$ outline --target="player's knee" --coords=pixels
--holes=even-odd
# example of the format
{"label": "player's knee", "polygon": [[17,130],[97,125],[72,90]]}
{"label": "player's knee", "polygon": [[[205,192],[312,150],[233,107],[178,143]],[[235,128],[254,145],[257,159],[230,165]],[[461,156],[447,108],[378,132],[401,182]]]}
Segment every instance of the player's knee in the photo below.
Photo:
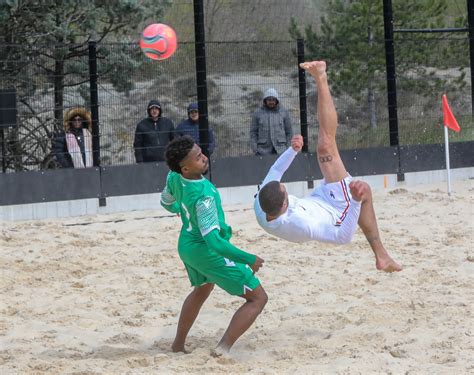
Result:
{"label": "player's knee", "polygon": [[268,296],[265,292],[261,299],[259,304],[260,308],[260,311],[262,311],[266,305],[268,301]]}
{"label": "player's knee", "polygon": [[350,190],[352,195],[355,200],[364,202],[371,201],[372,197],[372,192],[369,184],[363,181],[355,180],[354,180],[349,184]]}
{"label": "player's knee", "polygon": [[259,307],[260,308],[260,312],[264,308],[268,301],[268,296],[263,288],[264,287],[260,287],[257,294],[255,301]]}
{"label": "player's knee", "polygon": [[371,190],[370,186],[367,182],[363,181],[361,183],[363,187],[368,194],[371,194]]}

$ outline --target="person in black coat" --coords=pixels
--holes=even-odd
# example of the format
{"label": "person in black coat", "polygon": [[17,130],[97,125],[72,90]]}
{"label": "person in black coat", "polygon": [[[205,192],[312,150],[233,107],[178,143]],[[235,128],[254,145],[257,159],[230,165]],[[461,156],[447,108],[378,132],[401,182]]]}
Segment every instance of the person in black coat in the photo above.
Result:
{"label": "person in black coat", "polygon": [[169,142],[174,138],[174,125],[172,121],[166,117],[162,117],[161,103],[156,100],[151,100],[148,105],[147,108],[148,117],[139,122],[136,128],[134,142],[135,157],[137,163],[150,162],[165,161],[164,154],[165,148]]}
{"label": "person in black coat", "polygon": [[52,153],[55,157],[61,168],[85,168],[93,166],[92,133],[92,123],[91,114],[85,108],[79,107],[68,109],[64,116],[64,130],[57,133],[55,133],[52,146]]}

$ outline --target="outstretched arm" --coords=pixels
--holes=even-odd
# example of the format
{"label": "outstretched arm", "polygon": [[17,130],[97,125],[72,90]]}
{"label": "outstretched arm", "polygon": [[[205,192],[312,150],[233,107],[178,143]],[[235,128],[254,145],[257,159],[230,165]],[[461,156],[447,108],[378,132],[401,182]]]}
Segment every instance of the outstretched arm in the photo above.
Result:
{"label": "outstretched arm", "polygon": [[204,239],[208,247],[215,251],[215,252],[232,261],[240,263],[247,264],[251,266],[256,262],[257,258],[255,255],[246,252],[238,248],[226,240],[221,237],[218,229],[214,229],[205,236],[204,235]]}
{"label": "outstretched arm", "polygon": [[217,206],[215,199],[211,196],[207,196],[200,199],[196,204],[197,223],[201,234],[203,237],[208,247],[228,259],[240,263],[247,264],[251,266],[256,262],[257,258],[256,256],[241,250],[233,245],[228,241],[220,236],[221,227],[219,222]]}
{"label": "outstretched arm", "polygon": [[291,145],[275,162],[270,169],[265,178],[261,186],[262,187],[271,181],[280,181],[283,175],[289,167],[293,161],[297,154],[301,149],[303,145],[303,139],[301,135],[295,135],[291,141]]}

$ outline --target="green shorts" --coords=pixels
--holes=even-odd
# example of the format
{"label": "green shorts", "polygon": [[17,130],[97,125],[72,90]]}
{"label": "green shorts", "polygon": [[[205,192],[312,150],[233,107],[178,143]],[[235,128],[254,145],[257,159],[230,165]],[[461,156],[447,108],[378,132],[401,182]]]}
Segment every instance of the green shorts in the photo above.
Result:
{"label": "green shorts", "polygon": [[192,286],[197,287],[207,283],[214,283],[227,292],[232,295],[243,295],[249,290],[253,290],[260,285],[260,281],[254,275],[252,270],[248,265],[234,262],[220,255],[209,249],[205,243],[199,244],[193,243],[192,245],[188,242],[186,243],[180,243],[178,248],[179,254],[186,268],[188,276]]}

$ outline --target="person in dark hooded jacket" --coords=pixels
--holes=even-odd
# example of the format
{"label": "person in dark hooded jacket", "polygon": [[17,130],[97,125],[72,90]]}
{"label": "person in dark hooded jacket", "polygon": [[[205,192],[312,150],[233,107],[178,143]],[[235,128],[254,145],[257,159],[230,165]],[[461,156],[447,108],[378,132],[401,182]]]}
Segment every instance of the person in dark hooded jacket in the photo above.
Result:
{"label": "person in dark hooded jacket", "polygon": [[137,163],[150,162],[165,161],[164,154],[165,147],[174,138],[174,123],[169,119],[162,116],[162,111],[160,102],[156,100],[151,100],[148,105],[147,108],[148,117],[139,122],[136,128],[134,142],[135,157]]}
{"label": "person in dark hooded jacket", "polygon": [[278,154],[282,154],[290,145],[293,134],[291,121],[289,113],[280,103],[278,92],[273,88],[269,88],[265,93],[263,99],[263,105],[253,113],[252,117],[250,135],[251,149],[255,155]]}

